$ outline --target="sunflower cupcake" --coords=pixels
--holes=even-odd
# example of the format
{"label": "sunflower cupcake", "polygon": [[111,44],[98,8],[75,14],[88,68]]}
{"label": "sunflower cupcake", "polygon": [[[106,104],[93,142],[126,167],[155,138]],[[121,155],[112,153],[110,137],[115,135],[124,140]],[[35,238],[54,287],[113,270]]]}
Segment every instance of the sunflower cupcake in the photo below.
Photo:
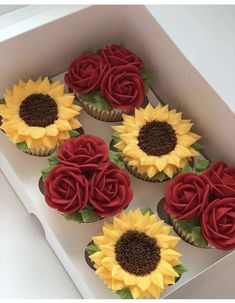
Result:
{"label": "sunflower cupcake", "polygon": [[93,243],[87,246],[87,251],[95,267],[96,273],[111,290],[115,292],[122,298],[146,298],[151,297],[158,298],[167,285],[174,284],[183,272],[186,271],[178,258],[182,255],[176,250],[176,246],[180,239],[176,236],[170,235],[171,227],[163,225],[163,221],[158,221],[154,213],[149,209],[138,209],[134,211],[130,211],[126,213],[123,211],[119,216],[114,218],[112,223],[105,222],[100,236],[93,237]]}
{"label": "sunflower cupcake", "polygon": [[97,119],[108,122],[122,121],[122,113],[133,113],[135,108],[141,107],[146,97],[146,93],[150,83],[150,73],[145,70],[143,61],[135,54],[129,50],[119,45],[111,44],[99,49],[92,53],[83,54],[78,57],[69,65],[67,73],[65,75],[65,81],[69,88],[74,91],[81,105],[88,114]]}
{"label": "sunflower cupcake", "polygon": [[155,108],[149,103],[145,109],[141,108],[135,110],[134,116],[123,114],[123,121],[122,125],[111,127],[116,131],[113,136],[116,144],[114,146],[119,152],[124,162],[127,169],[135,176],[143,180],[153,182],[160,181],[164,181],[171,178],[185,166],[191,158],[199,155],[199,152],[196,150],[198,146],[197,141],[202,137],[190,131],[193,124],[190,120],[185,120],[181,118],[182,113],[177,113],[176,110],[169,110],[168,105],[164,106],[159,105]]}
{"label": "sunflower cupcake", "polygon": [[66,94],[64,91],[64,86],[59,80],[51,83],[46,76],[43,80],[41,77],[35,82],[30,79],[26,82],[19,80],[18,85],[14,85],[12,90],[7,89],[1,102],[0,107],[0,115],[2,119],[0,128],[5,132],[7,136],[18,148],[27,153],[38,156],[46,156],[50,154],[65,140],[76,134],[76,129],[81,126],[77,118],[80,111],[80,107],[74,104],[74,94]]}

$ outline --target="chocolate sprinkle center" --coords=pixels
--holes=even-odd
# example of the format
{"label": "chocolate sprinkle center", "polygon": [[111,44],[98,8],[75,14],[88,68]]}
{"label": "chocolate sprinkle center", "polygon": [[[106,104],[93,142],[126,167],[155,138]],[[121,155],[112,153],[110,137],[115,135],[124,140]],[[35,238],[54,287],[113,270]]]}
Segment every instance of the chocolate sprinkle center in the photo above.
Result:
{"label": "chocolate sprinkle center", "polygon": [[160,259],[160,249],[157,245],[157,243],[155,239],[141,232],[129,230],[120,237],[116,244],[115,249],[116,259],[120,266],[126,271],[137,276],[144,276],[150,273],[155,270]]}
{"label": "chocolate sprinkle center", "polygon": [[45,127],[49,125],[54,123],[55,120],[57,120],[57,116],[58,112],[57,105],[54,99],[52,99],[49,95],[40,93],[41,94],[33,94],[24,99],[20,106],[19,114],[20,116],[25,122],[28,126],[43,127]]}
{"label": "chocolate sprinkle center", "polygon": [[166,122],[154,121],[150,122],[149,122],[141,128],[139,134],[138,139],[139,143],[138,144],[139,146],[146,154],[154,156],[159,156],[167,154],[172,151],[175,147],[177,143],[177,140],[175,132],[171,125]]}

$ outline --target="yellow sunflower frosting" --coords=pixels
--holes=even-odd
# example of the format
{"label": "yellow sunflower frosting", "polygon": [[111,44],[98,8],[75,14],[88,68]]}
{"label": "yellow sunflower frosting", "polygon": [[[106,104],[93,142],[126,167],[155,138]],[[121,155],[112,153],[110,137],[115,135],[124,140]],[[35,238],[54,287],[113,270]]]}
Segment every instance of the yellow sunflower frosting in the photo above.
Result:
{"label": "yellow sunflower frosting", "polygon": [[129,211],[128,213],[122,212],[119,216],[114,218],[112,223],[105,222],[102,231],[102,235],[93,237],[93,241],[97,248],[96,253],[89,255],[96,269],[96,273],[110,289],[118,293],[121,291],[128,290],[133,298],[147,298],[151,296],[158,298],[166,286],[175,283],[175,279],[179,276],[175,268],[181,264],[179,257],[181,254],[176,251],[175,248],[180,238],[169,234],[172,228],[163,225],[163,221],[158,221],[155,215],[148,212],[144,214],[139,208],[134,211]]}
{"label": "yellow sunflower frosting", "polygon": [[123,115],[123,124],[118,126],[113,126],[113,129],[118,132],[121,140],[114,146],[122,152],[124,160],[128,163],[128,165],[137,169],[138,173],[145,174],[150,178],[154,177],[158,172],[162,172],[171,179],[177,170],[183,168],[187,162],[192,157],[197,156],[200,154],[191,146],[202,137],[190,131],[193,125],[192,121],[182,119],[182,113],[177,113],[176,110],[169,110],[168,105],[164,106],[159,105],[154,109],[151,104],[149,104],[145,109],[141,108],[135,110],[135,116]]}
{"label": "yellow sunflower frosting", "polygon": [[70,137],[69,131],[80,127],[81,126],[76,118],[81,108],[73,103],[74,99],[74,94],[68,94],[64,92],[64,85],[59,81],[51,83],[47,77],[43,79],[40,78],[35,82],[30,79],[26,82],[19,80],[18,85],[14,85],[12,90],[7,89],[4,95],[5,104],[0,104],[0,114],[3,118],[1,127],[5,132],[9,139],[15,144],[23,142],[26,142],[28,149],[35,150],[49,150],[55,148],[59,142],[66,140]]}

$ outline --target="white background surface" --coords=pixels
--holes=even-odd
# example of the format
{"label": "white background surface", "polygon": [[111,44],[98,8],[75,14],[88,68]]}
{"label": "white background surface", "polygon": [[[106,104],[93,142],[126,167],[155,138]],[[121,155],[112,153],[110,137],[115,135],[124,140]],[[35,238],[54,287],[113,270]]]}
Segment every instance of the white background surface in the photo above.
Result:
{"label": "white background surface", "polygon": [[[36,219],[28,215],[17,197],[0,172],[0,294],[0,298],[81,298],[75,287],[45,240],[43,230]],[[230,30],[235,27],[235,8],[189,7],[179,7],[163,6],[150,8],[160,23],[186,55],[200,70],[212,85],[217,88],[218,92],[232,102],[234,100],[231,89],[234,79],[233,75],[235,62],[234,58],[235,50],[234,36]],[[221,268],[221,272],[208,275],[196,279],[190,287],[184,287],[173,297],[184,298],[235,298],[235,293],[232,283],[235,278],[228,279],[229,276],[233,277],[233,263],[229,264],[228,260]],[[223,79],[226,73],[230,82]],[[207,49],[210,56],[204,56]],[[230,64],[226,63],[228,58],[231,58]]]}

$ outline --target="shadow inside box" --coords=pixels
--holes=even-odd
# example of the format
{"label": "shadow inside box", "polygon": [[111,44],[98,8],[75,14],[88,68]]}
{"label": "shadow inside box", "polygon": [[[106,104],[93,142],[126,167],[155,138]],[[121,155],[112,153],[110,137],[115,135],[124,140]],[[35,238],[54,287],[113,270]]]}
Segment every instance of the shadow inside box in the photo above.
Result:
{"label": "shadow inside box", "polygon": [[167,224],[170,225],[172,225],[171,219],[169,215],[166,212],[164,208],[164,203],[165,199],[164,197],[158,202],[156,210],[159,217],[161,219]]}

